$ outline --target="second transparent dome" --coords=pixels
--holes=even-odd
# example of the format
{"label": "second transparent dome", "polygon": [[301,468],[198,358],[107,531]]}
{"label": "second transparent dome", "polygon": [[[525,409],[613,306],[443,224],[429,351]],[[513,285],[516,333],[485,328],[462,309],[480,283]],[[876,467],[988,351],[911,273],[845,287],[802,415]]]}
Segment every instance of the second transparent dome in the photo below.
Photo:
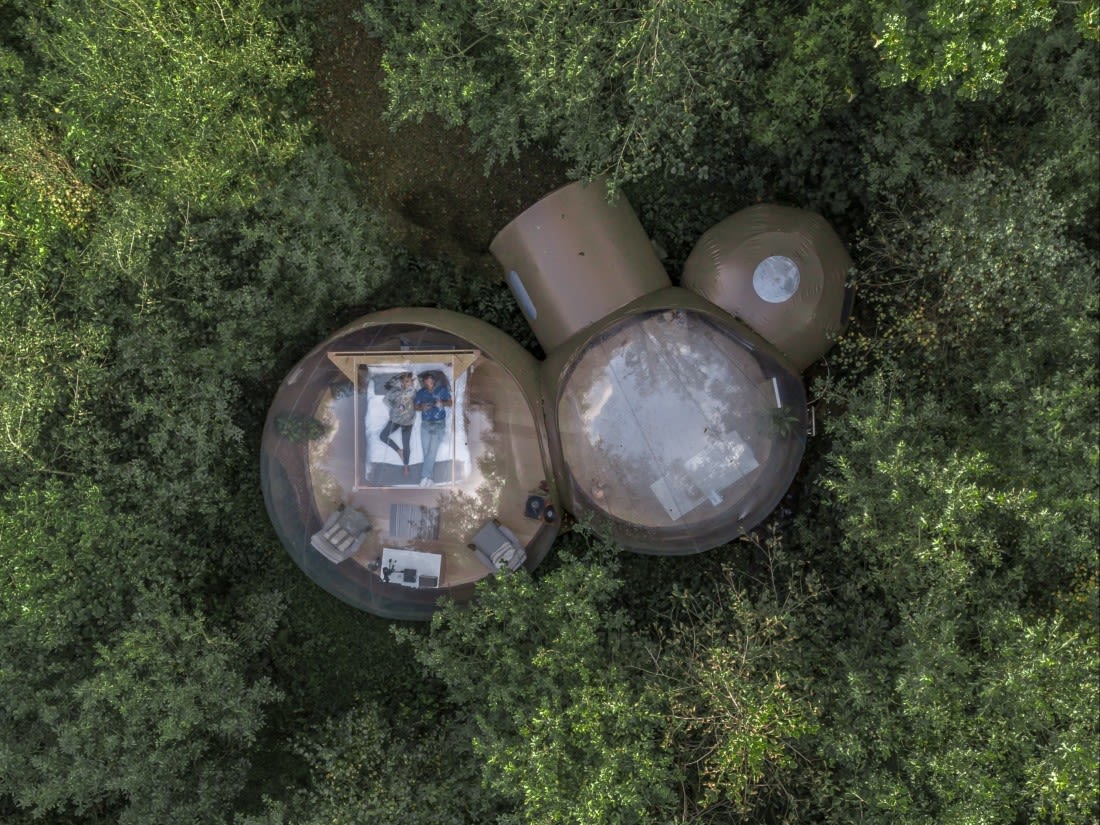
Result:
{"label": "second transparent dome", "polygon": [[620,540],[632,547],[663,553],[695,552],[733,538],[764,518],[784,494],[796,470],[805,445],[805,395],[799,379],[743,336],[698,312],[671,309],[624,317],[590,341],[575,359],[563,383],[557,407],[561,441],[576,504],[610,519]]}

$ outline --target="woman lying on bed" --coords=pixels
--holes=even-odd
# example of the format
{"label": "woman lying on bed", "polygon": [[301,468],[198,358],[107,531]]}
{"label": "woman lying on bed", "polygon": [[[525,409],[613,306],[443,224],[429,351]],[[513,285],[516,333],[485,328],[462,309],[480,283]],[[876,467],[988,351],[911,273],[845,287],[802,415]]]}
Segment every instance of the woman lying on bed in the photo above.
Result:
{"label": "woman lying on bed", "polygon": [[[416,393],[415,378],[411,372],[403,372],[389,379],[385,386],[386,391],[383,400],[388,409],[389,419],[380,434],[381,441],[389,446],[401,456],[404,476],[409,474],[410,442],[416,411],[414,400]],[[390,436],[398,427],[401,431],[402,448],[398,448]]]}

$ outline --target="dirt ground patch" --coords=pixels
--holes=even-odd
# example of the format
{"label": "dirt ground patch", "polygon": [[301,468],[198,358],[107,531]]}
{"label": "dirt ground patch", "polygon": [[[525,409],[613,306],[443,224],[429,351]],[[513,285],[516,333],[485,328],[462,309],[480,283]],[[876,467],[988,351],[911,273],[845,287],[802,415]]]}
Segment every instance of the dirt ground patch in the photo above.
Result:
{"label": "dirt ground patch", "polygon": [[380,211],[392,225],[396,240],[421,257],[447,259],[458,267],[498,278],[501,270],[488,251],[491,240],[507,223],[547,193],[568,182],[564,165],[549,155],[529,151],[518,161],[495,167],[488,176],[484,174],[485,156],[471,152],[468,131],[447,128],[438,117],[425,117],[422,122],[402,124],[395,129],[385,115],[388,99],[382,85],[382,47],[352,15],[358,8],[357,0],[337,0],[321,21],[324,29],[314,63],[317,87],[314,111],[326,136],[350,166],[367,202]]}

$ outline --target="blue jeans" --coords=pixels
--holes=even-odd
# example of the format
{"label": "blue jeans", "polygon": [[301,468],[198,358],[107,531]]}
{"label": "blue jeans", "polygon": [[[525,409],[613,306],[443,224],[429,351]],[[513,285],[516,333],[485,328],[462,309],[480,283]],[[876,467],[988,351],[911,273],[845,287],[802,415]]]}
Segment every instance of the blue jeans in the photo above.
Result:
{"label": "blue jeans", "polygon": [[[403,464],[406,468],[409,463],[410,444],[412,429],[412,425],[401,425],[391,420],[387,424],[380,434],[380,440],[389,446],[398,453],[402,458]],[[400,428],[402,439],[403,449],[398,448],[397,444],[390,437],[393,432]]]}
{"label": "blue jeans", "polygon": [[446,435],[446,420],[421,422],[421,438],[423,454],[422,478],[433,480],[436,454]]}

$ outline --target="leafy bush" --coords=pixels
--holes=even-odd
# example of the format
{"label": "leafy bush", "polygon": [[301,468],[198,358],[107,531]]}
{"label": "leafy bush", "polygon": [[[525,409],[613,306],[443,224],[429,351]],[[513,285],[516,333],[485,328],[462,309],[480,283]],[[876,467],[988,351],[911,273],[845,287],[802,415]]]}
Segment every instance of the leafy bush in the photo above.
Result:
{"label": "leafy bush", "polygon": [[309,128],[290,96],[305,73],[301,48],[263,17],[261,5],[151,4],[111,5],[59,2],[43,8],[19,3],[12,37],[25,64],[17,113],[6,113],[0,140],[0,354],[6,367],[0,382],[0,555],[12,585],[0,598],[0,811],[61,821],[187,822],[224,820],[251,778],[252,758],[280,693],[273,678],[293,669],[270,666],[268,646],[287,605],[278,580],[292,564],[275,546],[259,492],[254,462],[271,380],[351,303],[360,302],[391,274],[379,222],[358,200],[332,150],[302,144]]}
{"label": "leafy bush", "polygon": [[98,182],[121,183],[163,201],[187,202],[197,207],[247,201],[256,191],[258,171],[284,162],[300,145],[305,123],[292,115],[290,95],[306,75],[301,44],[281,32],[265,14],[262,0],[250,0],[221,7],[217,14],[200,2],[98,4],[80,0],[60,0],[49,5],[41,25],[48,32],[37,44],[51,68],[43,77],[41,94],[54,102],[63,148],[77,167]]}
{"label": "leafy bush", "polygon": [[792,625],[814,597],[812,583],[802,579],[796,588],[781,590],[771,573],[784,553],[782,536],[774,533],[750,542],[759,555],[766,580],[745,580],[742,564],[722,563],[720,573],[693,591],[674,585],[668,610],[657,613],[650,649],[655,687],[665,704],[665,736],[673,758],[683,778],[680,784],[685,821],[708,822],[783,820],[796,821],[803,803],[792,790],[808,767],[800,752],[801,743],[816,731],[816,709],[801,687],[791,685],[783,671],[796,656]]}
{"label": "leafy bush", "polygon": [[436,825],[459,825],[490,821],[495,812],[490,799],[480,788],[477,761],[471,758],[464,728],[446,711],[415,719],[410,707],[388,710],[371,700],[331,719],[318,730],[298,737],[296,748],[312,772],[308,786],[284,803],[269,800],[263,815],[236,818],[236,825]]}
{"label": "leafy bush", "polygon": [[427,671],[445,685],[448,699],[468,722],[468,731],[485,786],[516,809],[508,821],[537,823],[650,822],[670,811],[674,773],[660,742],[661,721],[653,695],[635,670],[627,617],[609,605],[618,585],[611,548],[601,544],[583,560],[566,555],[561,565],[534,583],[526,574],[501,575],[479,585],[479,599],[469,608],[450,607],[433,617],[431,634],[425,637],[407,631],[401,634]]}
{"label": "leafy bush", "polygon": [[915,8],[892,2],[871,3],[876,12],[876,48],[882,51],[886,64],[883,77],[887,83],[915,81],[924,91],[943,86],[955,86],[961,95],[973,97],[1003,84],[1007,74],[1005,67],[1009,43],[1028,30],[1048,26],[1054,18],[1054,10],[1049,0],[1031,0],[1027,2],[991,2],[959,14],[958,6],[933,0]]}
{"label": "leafy bush", "polygon": [[[997,167],[980,167],[965,175],[927,181],[922,208],[885,217],[864,255],[865,278],[880,277],[883,286],[862,291],[871,322],[848,340],[838,362],[866,364],[842,398],[846,409],[828,424],[832,447],[819,481],[824,494],[802,536],[834,597],[822,604],[803,666],[817,669],[823,703],[822,736],[816,747],[828,769],[824,806],[840,817],[884,822],[1087,821],[1096,816],[1100,698],[1095,688],[1098,606],[1095,546],[1100,499],[1095,478],[1100,459],[1097,395],[1097,257],[1079,245],[1041,170],[1025,177]],[[835,547],[818,543],[822,531],[836,536]]]}
{"label": "leafy bush", "polygon": [[[386,43],[387,86],[393,101],[391,111],[400,118],[419,118],[430,111],[442,115],[448,123],[470,126],[476,144],[498,160],[512,156],[531,142],[547,141],[573,165],[573,174],[587,177],[606,172],[616,181],[634,180],[652,172],[708,179],[712,175],[701,147],[713,145],[715,135],[723,132],[732,143],[749,136],[754,126],[763,124],[755,103],[773,92],[768,73],[789,43],[770,32],[789,32],[788,16],[744,3],[551,4],[467,0],[462,3],[396,3],[371,0],[362,11],[368,27]],[[786,123],[799,119],[809,128],[837,93],[835,72],[799,71],[802,88],[795,110],[784,113]],[[831,31],[844,36],[843,26]]]}

